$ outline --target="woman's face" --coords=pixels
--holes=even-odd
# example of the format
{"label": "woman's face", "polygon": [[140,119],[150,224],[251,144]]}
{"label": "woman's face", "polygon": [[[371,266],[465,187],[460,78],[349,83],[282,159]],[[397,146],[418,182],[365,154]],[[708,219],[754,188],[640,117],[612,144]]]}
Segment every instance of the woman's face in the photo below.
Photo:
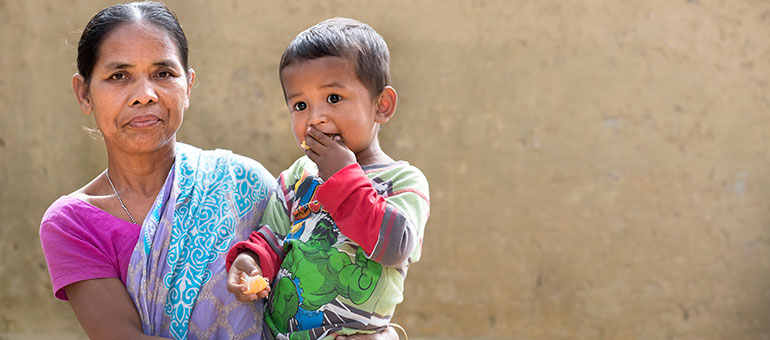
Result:
{"label": "woman's face", "polygon": [[148,22],[124,23],[106,35],[99,49],[99,58],[94,66],[89,85],[84,85],[84,79],[77,74],[73,79],[73,85],[84,114],[94,113],[96,124],[103,134],[107,147],[115,147],[128,151],[148,152],[157,150],[164,146],[173,145],[175,134],[182,123],[184,111],[188,108],[191,88],[194,80],[194,72],[189,69],[189,76],[185,73],[176,47],[166,30]]}

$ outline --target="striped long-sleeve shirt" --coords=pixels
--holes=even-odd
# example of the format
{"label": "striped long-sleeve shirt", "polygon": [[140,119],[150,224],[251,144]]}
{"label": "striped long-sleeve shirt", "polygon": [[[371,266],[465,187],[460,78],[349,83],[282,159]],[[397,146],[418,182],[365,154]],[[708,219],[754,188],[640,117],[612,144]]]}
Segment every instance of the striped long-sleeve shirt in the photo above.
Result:
{"label": "striped long-sleeve shirt", "polygon": [[235,244],[228,257],[228,267],[238,253],[247,249],[257,253],[263,274],[269,278],[272,285],[265,320],[274,335],[279,339],[293,332],[305,332],[312,338],[321,338],[333,331],[347,330],[376,329],[387,325],[397,304],[403,300],[403,284],[409,264],[419,259],[425,225],[429,215],[428,183],[421,171],[405,162],[360,166],[356,164],[345,167],[323,182],[314,163],[308,157],[302,157],[280,175],[279,180],[282,192],[275,192],[263,217],[260,229],[252,233],[249,240]]}

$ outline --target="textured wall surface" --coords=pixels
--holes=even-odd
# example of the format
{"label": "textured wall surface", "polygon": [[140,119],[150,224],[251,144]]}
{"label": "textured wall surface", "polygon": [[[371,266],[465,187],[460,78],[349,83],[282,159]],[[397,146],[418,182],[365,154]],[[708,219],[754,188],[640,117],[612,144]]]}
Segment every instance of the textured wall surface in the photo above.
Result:
{"label": "textured wall surface", "polygon": [[[406,298],[394,317],[416,338],[543,339],[770,339],[770,86],[770,2],[754,0],[532,1],[341,1],[301,2],[170,0],[191,41],[191,63],[197,72],[197,85],[178,139],[205,148],[223,147],[259,160],[275,174],[300,155],[293,141],[277,75],[279,54],[296,33],[330,16],[350,16],[371,24],[391,45],[393,82],[401,97],[396,115],[381,131],[382,147],[394,158],[407,160],[424,170],[431,183],[432,212],[426,232],[423,260],[412,267],[407,279]],[[81,115],[70,87],[79,30],[107,1],[0,0],[0,287],[0,339],[61,336],[84,337],[67,303],[54,300],[38,236],[40,218],[50,202],[86,183],[106,167],[103,144],[89,138],[80,126],[94,126],[91,117]]]}

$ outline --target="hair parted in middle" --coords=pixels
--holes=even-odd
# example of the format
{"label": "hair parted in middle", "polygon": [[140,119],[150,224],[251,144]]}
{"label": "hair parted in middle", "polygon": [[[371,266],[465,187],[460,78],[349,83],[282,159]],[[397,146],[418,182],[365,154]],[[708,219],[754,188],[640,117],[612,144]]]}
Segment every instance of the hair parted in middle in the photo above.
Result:
{"label": "hair parted in middle", "polygon": [[386,86],[391,84],[389,65],[390,59],[387,43],[373,28],[366,24],[353,19],[336,17],[321,22],[298,34],[287,47],[281,58],[279,69],[279,74],[288,66],[298,62],[330,56],[348,59],[355,64],[355,71],[358,78],[369,91],[372,98],[376,98]]}

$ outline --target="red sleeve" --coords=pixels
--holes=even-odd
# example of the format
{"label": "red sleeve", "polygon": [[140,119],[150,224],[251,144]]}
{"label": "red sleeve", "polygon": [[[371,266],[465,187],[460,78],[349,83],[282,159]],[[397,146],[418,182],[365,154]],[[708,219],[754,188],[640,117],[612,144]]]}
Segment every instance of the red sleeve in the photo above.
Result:
{"label": "red sleeve", "polygon": [[262,270],[262,276],[266,278],[271,282],[274,279],[281,264],[281,259],[278,254],[275,253],[265,238],[265,236],[257,231],[253,231],[249,236],[249,240],[236,243],[228,252],[226,259],[226,270],[229,272],[231,266],[236,257],[241,253],[245,251],[252,251],[258,256],[260,269]]}
{"label": "red sleeve", "polygon": [[359,244],[369,255],[373,252],[378,240],[380,228],[387,204],[384,198],[378,194],[358,163],[344,167],[333,175],[319,187],[316,193],[316,198],[331,215],[340,231],[348,237]]}

